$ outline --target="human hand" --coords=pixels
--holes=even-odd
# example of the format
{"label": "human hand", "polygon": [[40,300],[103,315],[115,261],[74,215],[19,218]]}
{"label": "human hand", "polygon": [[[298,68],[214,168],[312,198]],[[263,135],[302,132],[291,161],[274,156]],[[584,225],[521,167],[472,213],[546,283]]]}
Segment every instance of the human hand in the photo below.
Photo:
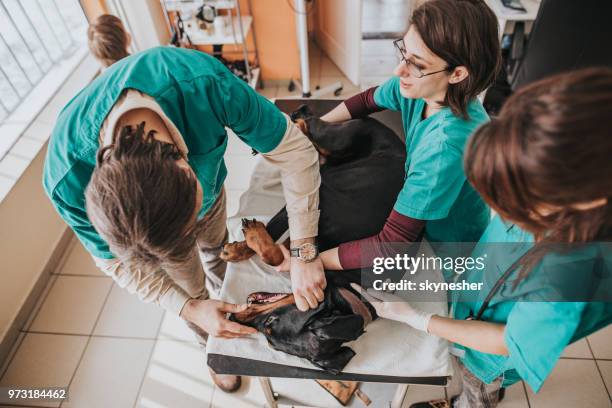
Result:
{"label": "human hand", "polygon": [[181,313],[181,317],[193,323],[201,328],[210,335],[217,337],[228,338],[235,338],[257,333],[256,329],[230,321],[226,317],[226,313],[235,313],[243,311],[247,308],[247,305],[238,305],[211,299],[202,300],[196,299],[190,299],[185,305]]}
{"label": "human hand", "polygon": [[395,295],[370,289],[365,290],[357,284],[351,282],[351,286],[363,296],[367,300],[371,303],[380,317],[405,323],[416,329],[426,332],[433,313],[428,313],[415,309],[403,299]]}
{"label": "human hand", "polygon": [[284,258],[282,263],[275,267],[275,270],[279,272],[289,272],[290,270],[290,263],[291,259],[289,250],[283,245],[279,245],[279,246]]}
{"label": "human hand", "polygon": [[324,290],[326,286],[326,281],[322,262],[320,258],[315,259],[313,262],[306,263],[297,258],[290,258],[290,270],[292,286],[292,290],[295,299],[296,305],[300,311],[305,311],[316,308],[320,302],[324,301]]}

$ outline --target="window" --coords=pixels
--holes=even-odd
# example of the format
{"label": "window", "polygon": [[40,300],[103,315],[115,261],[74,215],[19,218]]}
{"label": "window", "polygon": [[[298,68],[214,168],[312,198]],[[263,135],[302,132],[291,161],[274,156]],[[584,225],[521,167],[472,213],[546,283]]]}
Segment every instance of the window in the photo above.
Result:
{"label": "window", "polygon": [[17,141],[24,130],[62,84],[87,52],[86,41],[87,22],[78,0],[0,0],[0,126],[2,127],[0,135],[0,161]]}

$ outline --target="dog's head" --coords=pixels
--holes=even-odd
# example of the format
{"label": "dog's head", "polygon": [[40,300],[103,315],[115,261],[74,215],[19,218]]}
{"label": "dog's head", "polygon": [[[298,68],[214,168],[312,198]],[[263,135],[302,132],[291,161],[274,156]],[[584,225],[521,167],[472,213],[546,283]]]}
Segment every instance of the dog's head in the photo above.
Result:
{"label": "dog's head", "polygon": [[250,294],[246,302],[249,306],[245,311],[234,314],[230,319],[255,328],[265,335],[271,346],[275,349],[305,358],[314,364],[332,373],[339,373],[355,354],[351,349],[342,345],[346,342],[357,339],[364,331],[365,326],[377,316],[372,306],[362,301],[351,289],[328,287],[325,292],[325,299],[317,308],[302,312],[297,309],[292,294],[258,292]]}
{"label": "dog's head", "polygon": [[303,104],[290,114],[290,118],[310,140],[320,155],[322,164],[327,163],[334,165],[344,163],[365,155],[371,150],[371,138],[367,131],[364,134],[364,127],[361,120],[354,120],[338,123],[331,123],[323,121],[314,115],[312,111],[307,105]]}

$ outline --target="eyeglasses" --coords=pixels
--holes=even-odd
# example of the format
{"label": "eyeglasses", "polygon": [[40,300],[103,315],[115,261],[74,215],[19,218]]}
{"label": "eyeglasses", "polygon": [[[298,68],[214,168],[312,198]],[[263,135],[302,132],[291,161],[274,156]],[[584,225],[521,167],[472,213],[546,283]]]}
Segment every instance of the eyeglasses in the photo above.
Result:
{"label": "eyeglasses", "polygon": [[403,39],[399,39],[392,42],[396,49],[396,53],[399,60],[405,62],[411,75],[417,78],[420,78],[449,70],[450,66],[440,70],[428,73],[424,73],[415,63],[406,58],[406,50],[405,45]]}

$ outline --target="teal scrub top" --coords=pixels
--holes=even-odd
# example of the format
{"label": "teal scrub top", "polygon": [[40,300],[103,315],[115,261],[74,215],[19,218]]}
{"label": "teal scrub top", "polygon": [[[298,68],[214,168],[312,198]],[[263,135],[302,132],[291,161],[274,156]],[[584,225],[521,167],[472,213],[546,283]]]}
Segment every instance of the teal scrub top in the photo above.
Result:
{"label": "teal scrub top", "polygon": [[61,217],[65,220],[91,254],[102,259],[114,258],[106,243],[97,233],[86,215],[84,192],[96,165],[96,152],[99,147],[99,131],[105,119],[124,90],[135,89],[154,98],[182,135],[189,151],[187,160],[203,187],[204,197],[200,217],[211,207],[221,190],[227,171],[223,158],[228,138],[225,127],[232,129],[240,139],[261,153],[271,152],[280,142],[287,128],[286,118],[271,102],[258,94],[216,59],[201,52],[170,47],[157,47],[123,59],[113,65],[75,96],[64,108],[59,115],[49,143],[43,177],[44,188]]}
{"label": "teal scrub top", "polygon": [[477,242],[490,220],[489,208],[467,181],[463,168],[463,155],[466,142],[475,129],[489,120],[488,116],[480,102],[476,100],[469,103],[468,108],[469,120],[465,120],[453,114],[448,106],[426,119],[422,119],[422,112],[426,105],[425,100],[404,98],[400,93],[399,77],[393,77],[375,90],[374,100],[377,105],[384,108],[401,112],[406,139],[407,156],[405,166],[405,183],[397,198],[394,208],[397,212],[409,217],[426,221],[425,230],[425,238],[431,242]]}
{"label": "teal scrub top", "polygon": [[[505,324],[505,342],[509,352],[508,357],[480,352],[457,344],[454,346],[463,350],[462,363],[483,382],[490,383],[501,375],[505,376],[503,386],[508,386],[522,379],[535,391],[539,390],[557,362],[566,346],[611,323],[612,319],[612,303],[600,302],[573,302],[547,301],[555,289],[542,271],[545,264],[553,264],[558,267],[548,269],[546,273],[560,273],[583,279],[593,264],[593,258],[580,259],[580,253],[571,253],[564,254],[547,254],[517,286],[513,287],[517,272],[513,273],[493,298],[482,317],[484,321]],[[461,277],[469,282],[484,282],[479,301],[472,298],[466,299],[465,292],[451,292],[451,299],[454,318],[461,319],[476,315],[489,291],[503,273],[533,245],[533,236],[513,224],[506,224],[497,215],[487,228],[473,254],[476,257],[482,255],[488,243],[525,243],[513,247],[513,252],[504,251],[506,256],[498,258],[483,271],[472,270]],[[612,254],[605,254],[606,262],[612,262]]]}

